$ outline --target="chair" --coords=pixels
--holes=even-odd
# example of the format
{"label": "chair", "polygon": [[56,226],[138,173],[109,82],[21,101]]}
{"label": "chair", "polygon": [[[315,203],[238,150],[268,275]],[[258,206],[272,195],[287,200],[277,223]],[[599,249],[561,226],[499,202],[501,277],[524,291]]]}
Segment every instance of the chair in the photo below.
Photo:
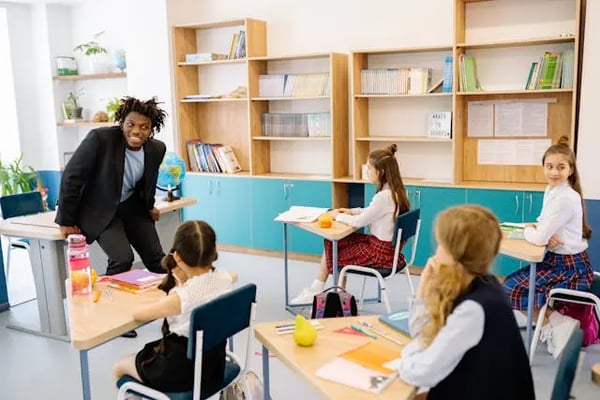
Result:
{"label": "chair", "polygon": [[414,209],[403,214],[397,217],[394,234],[392,241],[394,248],[394,258],[391,268],[383,268],[377,269],[368,267],[352,265],[345,266],[340,273],[338,282],[338,286],[342,286],[347,273],[363,275],[363,279],[361,292],[359,300],[359,309],[363,307],[366,276],[374,276],[378,279],[379,298],[382,298],[388,314],[391,310],[385,284],[385,280],[393,276],[403,268],[398,269],[398,261],[401,247],[412,237],[412,242],[410,258],[404,267],[411,292],[414,294],[414,288],[410,276],[409,267],[413,265],[416,253],[420,228],[420,209]]}
{"label": "chair", "polygon": [[568,341],[558,367],[554,384],[551,396],[551,400],[568,400],[571,398],[570,394],[575,376],[578,369],[579,359],[583,338],[583,331],[580,329],[574,331]]}
{"label": "chair", "polygon": [[[197,307],[192,311],[190,325],[190,332],[187,353],[188,358],[194,361],[195,365],[194,386],[193,391],[174,393],[163,393],[144,385],[130,376],[125,376],[119,379],[117,383],[119,388],[117,400],[125,400],[128,392],[158,400],[190,400],[205,399],[222,390],[240,378],[247,371],[252,335],[255,317],[256,297],[256,284],[247,284]],[[245,359],[243,363],[238,356],[231,351],[227,351],[227,357],[224,378],[219,388],[211,393],[204,392],[200,386],[201,380],[202,353],[203,349],[209,350],[248,327]],[[232,346],[230,341],[230,350]]]}
{"label": "chair", "polygon": [[580,291],[569,289],[560,288],[552,289],[549,293],[547,302],[540,310],[533,337],[531,344],[529,355],[530,359],[530,364],[532,363],[539,339],[546,312],[548,306],[552,307],[555,300],[566,302],[591,305],[594,309],[597,320],[600,322],[600,272],[594,272],[594,278],[589,292]]}
{"label": "chair", "polygon": [[[39,191],[33,191],[31,192],[22,193],[0,197],[0,211],[1,209],[3,219],[20,216],[39,213],[44,211],[42,196]],[[6,266],[6,280],[9,280],[11,248],[15,247],[29,250],[29,240],[22,238],[12,238],[8,237],[8,242]]]}

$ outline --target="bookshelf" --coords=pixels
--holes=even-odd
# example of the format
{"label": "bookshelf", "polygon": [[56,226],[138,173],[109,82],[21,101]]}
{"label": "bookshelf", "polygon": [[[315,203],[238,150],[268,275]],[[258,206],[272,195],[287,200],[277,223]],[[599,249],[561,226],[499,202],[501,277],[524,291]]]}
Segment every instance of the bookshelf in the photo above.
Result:
{"label": "bookshelf", "polygon": [[[186,143],[193,140],[198,140],[208,143],[218,143],[232,147],[242,168],[242,172],[234,175],[248,177],[251,163],[248,112],[248,97],[243,92],[235,97],[227,96],[240,88],[248,88],[248,58],[266,55],[266,23],[260,20],[248,18],[234,20],[174,26],[172,32],[172,40],[174,64],[179,153],[190,167]],[[245,56],[240,58],[186,62],[186,54],[209,53],[222,53],[229,54],[233,36],[241,31],[245,31]],[[217,98],[190,99],[185,97],[200,94],[213,96]]]}
{"label": "bookshelf", "polygon": [[[346,54],[329,53],[273,57],[257,57],[248,59],[250,109],[251,176],[261,178],[330,181],[349,175],[348,116],[348,58]],[[326,136],[300,136],[300,132],[291,132],[289,136],[278,135],[270,136],[264,135],[263,114],[325,114],[329,113],[330,134]],[[313,76],[322,73],[322,79],[315,85],[307,84],[307,91],[290,91],[287,96],[261,96],[260,89],[261,76],[270,75],[280,75],[282,82],[289,82],[290,76],[297,80],[295,88],[300,88],[300,77]],[[338,186],[333,183],[333,205],[347,203],[347,189],[342,185]]]}
{"label": "bookshelf", "polygon": [[[527,165],[512,164],[510,160],[502,160],[496,164],[482,164],[478,158],[484,145],[495,144],[508,147],[518,142],[547,140],[554,144],[562,134],[569,136],[574,147],[576,137],[577,105],[579,97],[578,76],[579,69],[581,18],[581,0],[568,0],[519,2],[514,0],[501,1],[497,0],[479,1],[455,0],[454,90],[453,107],[453,130],[455,139],[454,170],[454,184],[480,186],[492,183],[509,184],[519,184],[535,187],[545,183],[540,159]],[[573,53],[573,87],[546,89],[525,89],[530,66],[546,52],[564,53],[569,51]],[[525,104],[530,102],[547,104],[544,132],[537,136],[527,135],[532,132],[524,129],[511,136],[499,136],[496,129],[503,123],[498,120],[498,104],[515,103]],[[494,137],[478,137],[469,131],[469,103],[486,102],[494,104]],[[472,56],[476,59],[477,77],[482,87],[481,91],[460,91],[458,83],[460,78],[458,59],[461,55]]]}

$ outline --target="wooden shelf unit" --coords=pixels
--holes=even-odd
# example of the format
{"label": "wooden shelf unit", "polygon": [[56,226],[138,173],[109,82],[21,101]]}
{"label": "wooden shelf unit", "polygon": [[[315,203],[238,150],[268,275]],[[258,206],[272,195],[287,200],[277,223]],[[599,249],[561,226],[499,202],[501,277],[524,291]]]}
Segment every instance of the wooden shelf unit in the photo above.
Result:
{"label": "wooden shelf unit", "polygon": [[[455,0],[455,26],[454,67],[453,130],[455,145],[454,183],[460,185],[505,184],[528,185],[538,187],[546,182],[540,163],[535,165],[487,165],[478,163],[478,148],[480,140],[533,139],[549,139],[555,144],[561,135],[568,135],[573,146],[576,134],[576,113],[579,96],[578,80],[581,20],[581,0],[561,1],[552,5],[539,2],[504,2],[497,0],[485,1]],[[470,101],[481,102],[548,100],[547,136],[543,137],[536,136],[518,137],[495,136],[482,138],[468,136],[468,107]],[[529,66],[547,51],[563,51],[568,48],[573,49],[574,63],[573,87],[542,90],[524,90]],[[480,92],[458,92],[459,69],[458,56],[462,54],[473,55],[476,60],[478,75],[484,90]],[[487,20],[494,20],[494,33],[482,32]],[[513,82],[509,82],[505,75],[520,74]],[[544,12],[536,13],[531,7],[544,7]],[[498,7],[508,7],[499,16]],[[518,21],[513,22],[519,14]]]}
{"label": "wooden shelf unit", "polygon": [[[198,140],[208,143],[218,143],[232,147],[244,171],[251,171],[251,164],[248,107],[248,98],[185,99],[186,96],[202,93],[202,79],[209,67],[214,74],[216,68],[240,68],[241,82],[247,82],[247,59],[251,57],[264,56],[267,50],[266,33],[266,23],[260,20],[248,18],[234,20],[174,26],[172,33],[176,91],[177,138],[179,153],[190,167],[186,145],[187,141]],[[245,30],[246,50],[246,57],[241,59],[221,60],[197,62],[186,62],[186,54],[214,51],[207,46],[215,45],[228,50],[231,42],[231,32],[236,30]],[[219,75],[219,69],[215,73],[223,80],[227,80],[229,69]],[[224,43],[213,43],[219,41]]]}

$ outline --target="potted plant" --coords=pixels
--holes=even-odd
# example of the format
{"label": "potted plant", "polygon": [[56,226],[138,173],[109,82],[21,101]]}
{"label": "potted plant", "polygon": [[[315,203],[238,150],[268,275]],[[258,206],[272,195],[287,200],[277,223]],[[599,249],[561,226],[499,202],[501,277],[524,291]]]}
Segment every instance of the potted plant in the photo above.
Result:
{"label": "potted plant", "polygon": [[11,163],[5,163],[0,160],[0,193],[2,196],[16,194],[22,192],[28,192],[34,190],[38,185],[38,176],[35,170],[30,166],[22,164],[22,155],[21,155]]}
{"label": "potted plant", "polygon": [[80,105],[78,101],[79,98],[83,93],[81,89],[77,91],[77,94],[70,92],[66,100],[62,104],[63,115],[66,120],[78,120],[82,119],[82,113],[83,109]]}
{"label": "potted plant", "polygon": [[90,41],[80,44],[74,48],[74,51],[78,51],[82,53],[89,58],[90,62],[90,67],[93,73],[103,73],[108,72],[108,64],[100,57],[104,54],[108,54],[108,50],[100,44],[99,39],[104,33],[104,30],[93,35],[94,39]]}
{"label": "potted plant", "polygon": [[115,114],[121,104],[121,100],[119,98],[115,97],[108,102],[106,106],[106,111],[108,115],[108,121],[111,122],[115,122]]}

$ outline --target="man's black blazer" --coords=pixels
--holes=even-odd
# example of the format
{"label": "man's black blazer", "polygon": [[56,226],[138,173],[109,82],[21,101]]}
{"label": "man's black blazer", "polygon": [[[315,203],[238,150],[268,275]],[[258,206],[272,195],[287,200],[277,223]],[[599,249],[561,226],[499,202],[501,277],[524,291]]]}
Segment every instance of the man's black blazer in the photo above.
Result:
{"label": "man's black blazer", "polygon": [[[86,236],[88,243],[93,242],[108,225],[116,213],[120,200],[123,182],[124,162],[126,143],[120,126],[92,129],[76,150],[62,173],[58,206],[55,222],[62,226],[78,226]],[[159,166],[164,156],[166,148],[164,143],[155,139],[149,139],[144,144],[144,175],[136,187],[133,196],[138,196],[147,210],[154,208],[154,198]]]}

